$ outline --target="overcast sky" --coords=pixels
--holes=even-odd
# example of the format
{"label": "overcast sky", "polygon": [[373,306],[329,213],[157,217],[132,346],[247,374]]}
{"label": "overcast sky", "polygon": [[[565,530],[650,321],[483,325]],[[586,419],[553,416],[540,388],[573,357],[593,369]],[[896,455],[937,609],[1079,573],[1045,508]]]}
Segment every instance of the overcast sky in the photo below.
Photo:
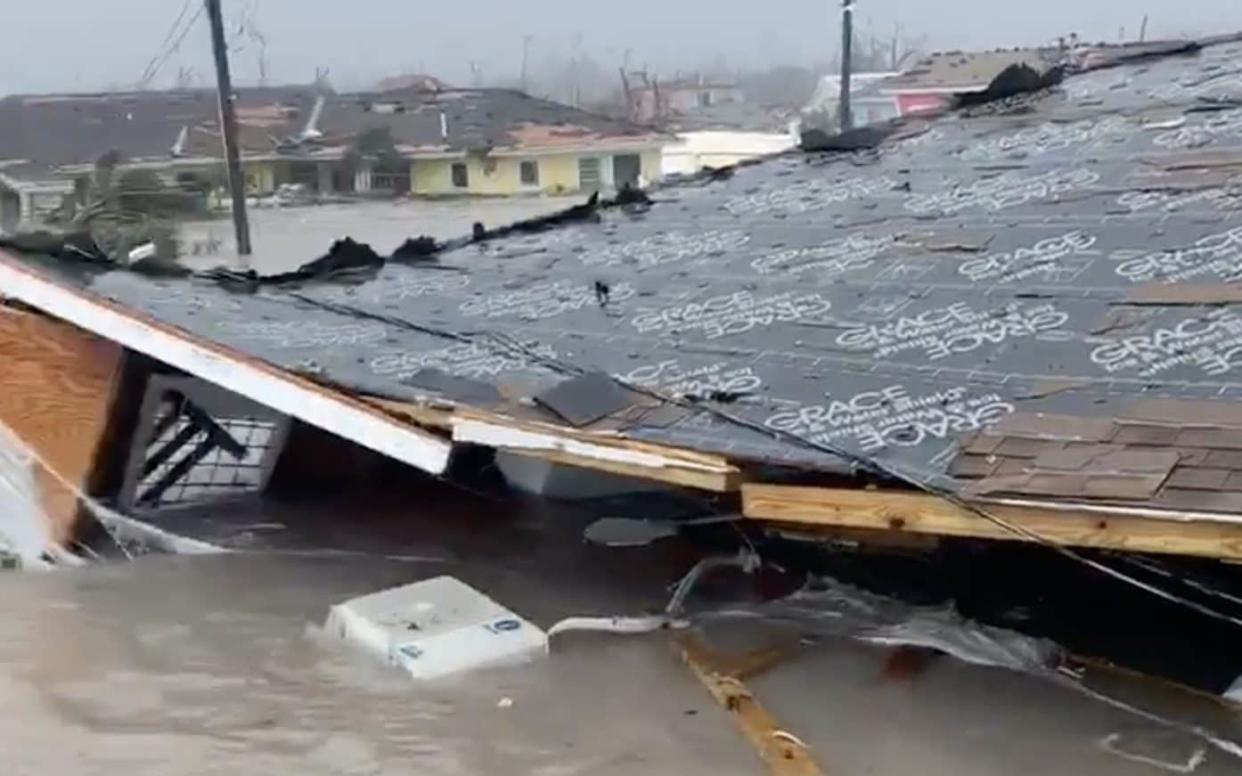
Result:
{"label": "overcast sky", "polygon": [[[531,61],[572,54],[577,39],[583,53],[614,69],[629,49],[632,63],[667,72],[722,61],[734,68],[765,64],[809,64],[831,58],[839,43],[838,0],[622,0],[463,0],[447,3],[422,0],[224,0],[231,28],[246,20],[266,38],[270,81],[306,83],[313,79],[316,67],[330,67],[333,84],[345,88],[364,86],[379,77],[403,71],[426,71],[460,84],[469,83],[473,62],[490,81],[519,71],[524,35],[532,36]],[[4,0],[3,42],[0,46],[0,93],[97,89],[135,84],[160,50],[184,0]],[[857,0],[859,22],[880,32],[900,22],[910,34],[925,34],[934,47],[990,47],[1045,43],[1071,31],[1086,39],[1117,40],[1123,26],[1127,36],[1136,37],[1144,13],[1150,14],[1148,37],[1242,30],[1242,0],[1026,0]],[[203,83],[210,70],[208,29],[201,17],[177,49],[164,58],[153,85],[170,86],[180,67],[192,67]],[[234,68],[239,82],[258,80],[258,45],[249,34],[235,43]],[[192,17],[202,0],[189,0]]]}

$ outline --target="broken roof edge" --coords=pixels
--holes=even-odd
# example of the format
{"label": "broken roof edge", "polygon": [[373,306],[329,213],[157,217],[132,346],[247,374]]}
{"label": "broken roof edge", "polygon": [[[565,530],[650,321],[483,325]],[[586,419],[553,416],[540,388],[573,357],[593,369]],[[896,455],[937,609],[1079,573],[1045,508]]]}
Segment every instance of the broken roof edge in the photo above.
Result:
{"label": "broken roof edge", "polygon": [[389,415],[356,399],[327,390],[306,379],[212,343],[201,341],[195,336],[120,308],[106,300],[65,288],[17,262],[5,251],[0,249],[0,296],[8,297],[205,380],[434,475],[442,474],[447,468],[452,446],[449,441],[418,427],[398,422]]}

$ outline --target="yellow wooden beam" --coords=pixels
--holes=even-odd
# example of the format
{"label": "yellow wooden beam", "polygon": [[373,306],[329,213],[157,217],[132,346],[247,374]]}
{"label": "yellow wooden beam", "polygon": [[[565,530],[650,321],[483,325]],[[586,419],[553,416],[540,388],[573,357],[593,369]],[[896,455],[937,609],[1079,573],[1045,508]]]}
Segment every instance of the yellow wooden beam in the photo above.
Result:
{"label": "yellow wooden beam", "polygon": [[[827,526],[901,533],[1007,541],[1031,541],[968,509],[932,494],[898,491],[749,484],[742,484],[743,514],[747,518],[778,523],[794,528]],[[1050,543],[1064,546],[1214,558],[1235,561],[1242,560],[1242,521],[1184,518],[1174,512],[1165,517],[1079,509],[1063,509],[981,503],[977,507]]]}
{"label": "yellow wooden beam", "polygon": [[673,641],[680,656],[717,703],[728,712],[735,725],[750,742],[766,765],[771,776],[822,776],[822,772],[811,756],[807,747],[797,738],[781,728],[779,723],[746,688],[740,675],[731,673],[730,664],[741,674],[751,675],[773,664],[790,653],[783,647],[761,651],[748,658],[728,660],[714,653],[695,633],[681,633]]}

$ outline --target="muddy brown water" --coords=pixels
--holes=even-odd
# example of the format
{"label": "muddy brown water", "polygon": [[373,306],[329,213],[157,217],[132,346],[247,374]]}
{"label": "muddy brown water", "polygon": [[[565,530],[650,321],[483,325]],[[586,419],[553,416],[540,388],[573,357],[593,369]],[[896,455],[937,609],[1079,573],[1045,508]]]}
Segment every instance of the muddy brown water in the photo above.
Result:
{"label": "muddy brown water", "polygon": [[[105,776],[241,774],[764,774],[759,758],[673,654],[666,633],[646,636],[570,635],[557,642],[548,660],[424,685],[324,637],[317,629],[332,602],[441,573],[452,573],[543,626],[574,614],[632,614],[661,607],[669,585],[693,562],[696,551],[677,542],[620,550],[585,547],[579,537],[589,518],[575,512],[457,498],[433,491],[420,501],[364,509],[352,500],[280,507],[240,505],[170,514],[162,522],[233,549],[227,554],[191,557],[155,555],[58,572],[0,575],[0,761],[6,774],[78,773]],[[807,598],[792,608],[759,602],[741,579],[711,581],[694,599],[710,641],[730,651],[790,633],[821,634],[793,659],[748,684],[791,732],[809,744],[826,773],[885,776],[1110,775],[1157,774],[1190,762],[1200,774],[1237,774],[1242,762],[1205,743],[1042,678],[858,642],[835,634],[849,613],[834,599]]]}

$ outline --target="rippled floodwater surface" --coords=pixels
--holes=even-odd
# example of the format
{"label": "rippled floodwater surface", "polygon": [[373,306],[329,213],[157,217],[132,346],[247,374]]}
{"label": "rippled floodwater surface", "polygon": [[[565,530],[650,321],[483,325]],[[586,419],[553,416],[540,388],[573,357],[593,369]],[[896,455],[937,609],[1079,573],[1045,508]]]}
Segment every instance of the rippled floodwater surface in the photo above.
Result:
{"label": "rippled floodwater surface", "polygon": [[[480,530],[480,526],[456,521],[450,531],[338,529],[341,535],[371,536],[353,551],[292,536],[267,525],[216,527],[214,537],[243,551],[195,557],[155,556],[64,571],[0,575],[0,756],[5,774],[73,773],[106,776],[241,774],[475,774],[481,776],[597,774],[764,774],[756,754],[669,648],[667,633],[644,636],[568,635],[545,661],[421,685],[322,636],[317,629],[332,602],[441,573],[452,573],[545,627],[568,614],[633,614],[663,605],[667,586],[693,561],[676,547],[617,550],[583,547],[573,524],[560,537],[528,527]],[[942,657],[894,671],[893,650],[828,637],[749,686],[789,729],[810,745],[826,773],[884,776],[1102,775],[1155,774],[1168,771],[1108,750],[1117,748],[1168,761],[1200,756],[1196,774],[1242,773],[1242,762],[1046,680]],[[719,638],[759,639],[776,624],[752,617],[719,625]]]}

